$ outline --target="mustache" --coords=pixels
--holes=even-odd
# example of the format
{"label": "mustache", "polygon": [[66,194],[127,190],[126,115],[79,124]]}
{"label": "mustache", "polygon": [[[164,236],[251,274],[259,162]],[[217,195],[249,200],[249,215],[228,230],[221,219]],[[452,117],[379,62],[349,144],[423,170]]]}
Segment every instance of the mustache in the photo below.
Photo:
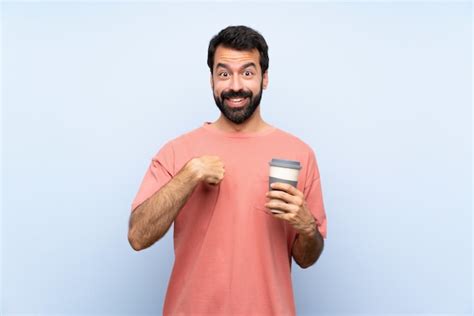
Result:
{"label": "mustache", "polygon": [[235,98],[243,98],[252,97],[252,92],[250,91],[238,90],[240,91],[229,90],[231,91],[223,92],[221,93],[221,97],[222,99]]}

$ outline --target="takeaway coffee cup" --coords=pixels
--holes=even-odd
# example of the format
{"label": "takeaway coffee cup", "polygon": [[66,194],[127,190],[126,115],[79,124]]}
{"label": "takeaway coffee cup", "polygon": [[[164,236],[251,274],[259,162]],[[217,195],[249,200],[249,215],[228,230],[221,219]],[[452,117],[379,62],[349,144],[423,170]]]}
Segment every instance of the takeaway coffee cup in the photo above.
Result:
{"label": "takeaway coffee cup", "polygon": [[[269,190],[275,190],[270,187],[271,183],[278,182],[287,183],[297,188],[297,183],[300,170],[302,167],[299,161],[281,159],[273,158],[269,163],[270,167],[269,176]],[[275,210],[269,210],[273,213],[284,213],[283,211]]]}

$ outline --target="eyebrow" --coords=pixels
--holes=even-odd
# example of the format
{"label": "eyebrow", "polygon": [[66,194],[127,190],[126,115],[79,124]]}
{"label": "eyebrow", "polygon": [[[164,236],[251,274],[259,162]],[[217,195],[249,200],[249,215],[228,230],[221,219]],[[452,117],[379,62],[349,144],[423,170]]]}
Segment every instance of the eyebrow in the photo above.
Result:
{"label": "eyebrow", "polygon": [[[255,68],[255,69],[257,68],[255,63],[254,62],[250,62],[245,64],[239,69],[244,69],[251,66]],[[226,64],[222,63],[218,63],[216,66],[216,70],[217,69],[220,67],[224,68],[228,70],[231,68]]]}

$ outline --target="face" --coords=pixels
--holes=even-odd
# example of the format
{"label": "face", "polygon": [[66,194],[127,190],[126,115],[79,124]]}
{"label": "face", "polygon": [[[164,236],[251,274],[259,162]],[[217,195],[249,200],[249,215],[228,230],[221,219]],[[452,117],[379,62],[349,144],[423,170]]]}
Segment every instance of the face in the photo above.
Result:
{"label": "face", "polygon": [[257,49],[250,51],[240,51],[220,46],[217,47],[214,58],[213,73],[211,77],[211,85],[213,89],[213,93],[216,104],[223,115],[229,120],[236,124],[241,124],[251,117],[259,105],[262,95],[262,90],[265,89],[268,83],[268,77],[267,72],[262,76],[261,70],[259,62],[260,56]]}

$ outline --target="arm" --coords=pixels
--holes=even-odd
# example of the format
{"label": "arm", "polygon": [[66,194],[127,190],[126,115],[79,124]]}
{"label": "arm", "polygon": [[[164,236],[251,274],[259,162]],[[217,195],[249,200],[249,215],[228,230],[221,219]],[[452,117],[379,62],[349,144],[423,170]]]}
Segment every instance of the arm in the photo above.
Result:
{"label": "arm", "polygon": [[311,224],[305,232],[300,232],[297,236],[292,248],[292,255],[298,265],[302,268],[307,268],[315,263],[318,259],[323,250],[324,246],[324,240],[320,233],[315,224]]}
{"label": "arm", "polygon": [[267,208],[279,210],[283,211],[284,213],[271,214],[277,218],[288,221],[296,230],[298,234],[292,248],[292,256],[301,268],[307,268],[316,262],[322,252],[324,245],[324,240],[318,228],[316,219],[309,209],[303,193],[293,186],[289,184],[276,182],[271,185],[272,190],[266,193],[271,200],[265,204]]}
{"label": "arm", "polygon": [[163,237],[197,185],[200,183],[200,176],[187,163],[170,181],[134,210],[131,215],[129,225],[128,240],[134,250],[141,250],[147,248]]}

